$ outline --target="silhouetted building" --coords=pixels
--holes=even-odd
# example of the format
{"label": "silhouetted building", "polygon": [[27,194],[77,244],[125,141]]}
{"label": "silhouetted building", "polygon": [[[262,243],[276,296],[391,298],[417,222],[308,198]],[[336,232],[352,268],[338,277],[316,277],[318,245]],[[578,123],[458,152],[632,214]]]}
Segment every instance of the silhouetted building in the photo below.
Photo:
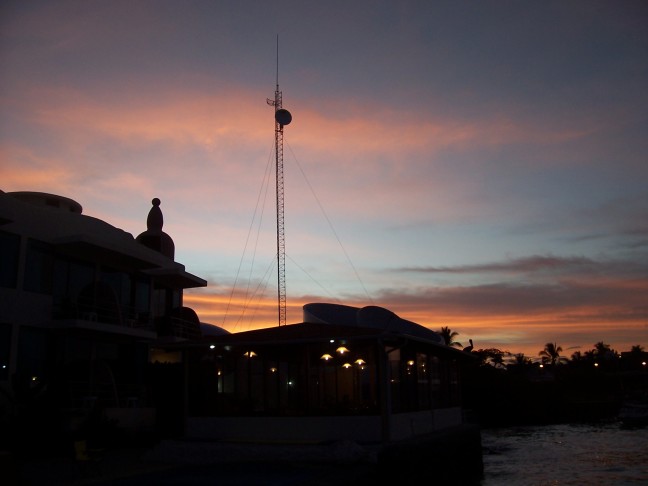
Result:
{"label": "silhouetted building", "polygon": [[184,266],[174,260],[174,243],[162,229],[163,221],[159,199],[154,199],[147,223],[148,229],[137,237],[98,219],[83,214],[81,205],[67,197],[35,192],[0,192],[0,383],[5,391],[3,400],[16,402],[10,408],[23,413],[28,402],[30,407],[47,407],[50,414],[57,412],[62,428],[73,428],[84,410],[99,407],[117,423],[126,426],[153,426],[156,418],[147,373],[150,352],[156,342],[176,342],[201,336],[200,323],[194,311],[183,305],[183,289],[207,286],[207,281],[187,272]]}
{"label": "silhouetted building", "polygon": [[199,341],[171,344],[167,348],[184,352],[187,369],[187,436],[202,439],[303,442],[350,440],[367,443],[405,439],[463,425],[464,421],[460,391],[460,361],[473,358],[468,354],[445,345],[440,334],[415,323],[402,319],[389,310],[375,306],[359,308],[337,304],[313,303],[304,306],[304,322],[300,323],[220,336],[204,337]]}
{"label": "silhouetted building", "polygon": [[[308,443],[343,441],[381,445],[384,462],[397,464],[395,471],[410,463],[443,465],[451,459],[480,473],[481,455],[478,429],[465,422],[461,399],[461,361],[474,359],[472,355],[447,346],[439,334],[376,305],[360,308],[316,302],[304,306],[304,322],[232,334],[213,325],[203,334],[197,314],[183,304],[183,289],[207,286],[206,281],[187,272],[184,266],[174,260],[175,244],[164,231],[159,199],[153,199],[146,230],[136,237],[101,220],[84,215],[80,205],[71,199],[46,193],[0,192],[0,392],[7,409],[19,410],[19,437],[42,437],[48,426],[53,436],[76,432],[97,410],[119,428],[153,430],[162,436],[229,441]],[[443,438],[410,441],[441,434]],[[397,449],[386,447],[399,442]]]}

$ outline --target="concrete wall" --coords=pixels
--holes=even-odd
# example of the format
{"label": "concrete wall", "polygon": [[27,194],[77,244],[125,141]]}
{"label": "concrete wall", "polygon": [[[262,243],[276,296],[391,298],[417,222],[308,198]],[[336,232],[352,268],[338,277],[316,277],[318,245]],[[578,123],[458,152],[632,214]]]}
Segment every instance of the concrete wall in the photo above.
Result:
{"label": "concrete wall", "polygon": [[376,442],[381,440],[381,416],[332,416],[330,417],[188,417],[185,437],[195,439],[206,439],[230,441],[314,443],[344,440],[352,440],[358,442]]}
{"label": "concrete wall", "polygon": [[453,408],[438,409],[408,413],[404,413],[394,414],[391,418],[391,440],[402,440],[421,435],[427,434],[450,427],[459,426],[462,422],[462,410],[458,407],[451,407]]}
{"label": "concrete wall", "polygon": [[[280,417],[191,417],[187,419],[185,437],[193,439],[260,442],[318,443],[332,441],[350,440],[360,443],[374,443],[382,441],[382,418],[376,415],[370,416]],[[460,425],[462,421],[461,409],[457,407],[419,412],[394,414],[390,419],[391,440],[401,440]]]}

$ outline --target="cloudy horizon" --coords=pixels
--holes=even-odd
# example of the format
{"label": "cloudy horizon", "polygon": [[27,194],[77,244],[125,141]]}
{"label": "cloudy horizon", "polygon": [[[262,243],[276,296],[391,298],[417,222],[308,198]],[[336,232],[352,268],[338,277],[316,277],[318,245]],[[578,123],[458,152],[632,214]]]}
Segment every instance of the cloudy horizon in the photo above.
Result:
{"label": "cloudy horizon", "polygon": [[331,2],[4,1],[0,18],[0,191],[45,191],[78,200],[86,213],[136,235],[143,231],[153,197],[161,198],[166,232],[176,241],[176,259],[190,272],[208,280],[208,288],[186,291],[185,300],[203,320],[234,332],[277,324],[276,256],[273,158],[274,120],[266,99],[274,96],[279,38],[279,84],[294,121],[286,127],[284,147],[287,323],[301,322],[301,305],[320,300],[358,306],[378,305],[437,331],[443,325],[459,332],[458,341],[536,356],[546,342],[557,342],[564,349],[590,350],[600,340],[623,352],[638,344],[648,349],[648,66],[648,6],[642,1]]}

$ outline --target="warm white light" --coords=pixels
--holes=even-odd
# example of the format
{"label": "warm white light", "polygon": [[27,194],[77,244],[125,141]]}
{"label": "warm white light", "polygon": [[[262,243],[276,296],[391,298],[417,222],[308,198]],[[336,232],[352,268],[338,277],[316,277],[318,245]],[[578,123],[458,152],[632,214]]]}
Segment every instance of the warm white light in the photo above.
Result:
{"label": "warm white light", "polygon": [[337,352],[341,354],[343,354],[350,351],[349,350],[349,349],[343,346],[341,346],[337,348],[336,351]]}
{"label": "warm white light", "polygon": [[351,367],[352,365],[349,363],[344,363],[342,366],[342,367],[347,369]]}
{"label": "warm white light", "polygon": [[409,360],[407,363],[408,366],[412,366],[414,365],[414,361],[413,360]]}
{"label": "warm white light", "polygon": [[545,366],[542,364],[540,364],[539,367],[542,368]]}
{"label": "warm white light", "polygon": [[642,364],[642,366],[646,366],[647,365],[646,361],[643,361]]}
{"label": "warm white light", "polygon": [[221,370],[218,370],[217,372],[217,376],[221,376]]}
{"label": "warm white light", "polygon": [[215,344],[214,346],[213,344],[209,346],[210,349],[214,349],[215,348]]}
{"label": "warm white light", "polygon": [[244,356],[249,357],[254,357],[258,355],[253,351],[249,351],[244,353]]}
{"label": "warm white light", "polygon": [[334,343],[334,339],[330,339],[329,343],[330,341],[330,343]]}
{"label": "warm white light", "polygon": [[320,359],[322,359],[326,361],[330,360],[331,358],[332,360],[332,356],[329,354],[323,354]]}
{"label": "warm white light", "polygon": [[358,358],[360,359],[355,360],[355,363],[361,366],[365,364],[366,362],[362,359]]}
{"label": "warm white light", "polygon": [[594,366],[597,367],[600,365],[598,363],[594,363]]}
{"label": "warm white light", "polygon": [[269,369],[271,370],[270,371],[273,373],[277,372],[277,368],[273,367]]}

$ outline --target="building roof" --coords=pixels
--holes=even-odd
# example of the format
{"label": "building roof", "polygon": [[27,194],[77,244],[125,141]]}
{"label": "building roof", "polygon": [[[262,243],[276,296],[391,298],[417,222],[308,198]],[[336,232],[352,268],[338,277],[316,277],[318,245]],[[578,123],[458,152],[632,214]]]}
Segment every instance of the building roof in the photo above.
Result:
{"label": "building roof", "polygon": [[327,303],[310,303],[303,306],[304,321],[329,324],[342,324],[346,326],[379,329],[385,332],[413,336],[439,344],[445,344],[441,335],[422,325],[401,318],[393,312],[385,308],[373,305],[360,308],[346,305]]}
{"label": "building roof", "polygon": [[185,271],[185,267],[167,256],[136,241],[133,235],[102,220],[82,214],[81,205],[71,199],[51,194],[31,192],[13,192],[5,193],[0,190],[0,228],[36,239],[53,245],[59,252],[95,260],[97,254],[101,254],[102,261],[112,264],[143,270],[172,285],[183,288],[204,287],[208,283],[203,279]]}

